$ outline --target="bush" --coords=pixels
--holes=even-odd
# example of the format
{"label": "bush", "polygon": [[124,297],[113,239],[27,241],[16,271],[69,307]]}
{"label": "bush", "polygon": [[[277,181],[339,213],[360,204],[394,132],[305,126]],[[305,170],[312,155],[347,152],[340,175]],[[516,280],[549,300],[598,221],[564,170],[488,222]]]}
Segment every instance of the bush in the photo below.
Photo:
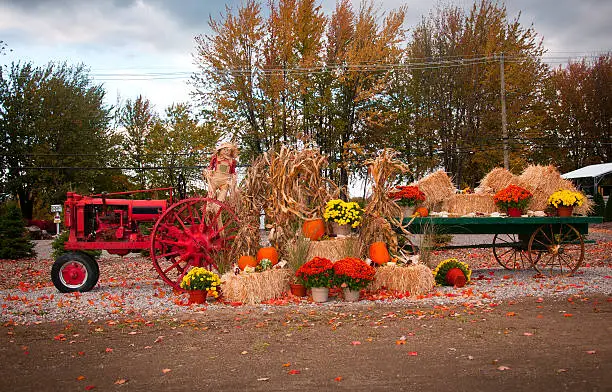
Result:
{"label": "bush", "polygon": [[612,195],[610,195],[609,197],[608,195],[608,200],[606,206],[604,214],[604,221],[607,222],[611,222],[612,220]]}
{"label": "bush", "polygon": [[9,259],[13,260],[35,256],[34,244],[29,238],[21,212],[15,203],[6,203],[0,211],[0,259]]}
{"label": "bush", "polygon": [[605,201],[602,195],[598,192],[597,191],[593,199],[594,203],[594,206],[592,211],[590,215],[593,216],[604,216],[606,206]]}
{"label": "bush", "polygon": [[[63,254],[70,252],[70,250],[66,250],[64,247],[65,242],[69,239],[69,231],[65,230],[53,240],[52,245],[52,251],[51,255],[53,259],[56,259]],[[88,250],[84,251],[79,251],[88,255],[94,259],[94,260],[98,260],[102,253],[102,250]]]}

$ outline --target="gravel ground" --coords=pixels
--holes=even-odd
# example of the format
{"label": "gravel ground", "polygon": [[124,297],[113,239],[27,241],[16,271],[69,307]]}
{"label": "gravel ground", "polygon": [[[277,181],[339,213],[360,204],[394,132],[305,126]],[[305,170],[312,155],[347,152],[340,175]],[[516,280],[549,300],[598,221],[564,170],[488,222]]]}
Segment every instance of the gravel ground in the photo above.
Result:
{"label": "gravel ground", "polygon": [[[24,261],[0,261],[0,322],[21,324],[48,322],[70,319],[90,320],[154,318],[230,308],[238,304],[211,302],[204,306],[187,306],[186,294],[175,294],[169,287],[159,280],[148,259],[137,256],[123,258],[106,254],[100,260],[101,277],[98,286],[90,292],[82,293],[61,294],[50,284],[49,272],[53,261],[49,257],[50,241],[41,241],[37,244],[38,258]],[[442,305],[459,304],[468,307],[492,307],[526,297],[544,298],[548,297],[587,296],[597,293],[612,297],[612,225],[600,225],[593,230],[591,237],[596,236],[596,244],[587,244],[584,264],[573,277],[544,277],[536,275],[534,270],[510,271],[498,268],[489,249],[448,250],[435,252],[433,257],[438,261],[450,257],[457,257],[469,263],[473,270],[471,284],[461,289],[446,287],[437,287],[425,296],[404,298],[398,298],[390,293],[367,293],[359,303],[347,303],[335,297],[325,304],[317,304],[288,295],[283,298],[254,306],[263,309],[270,309],[278,306],[338,309],[356,309],[389,304],[416,308]]]}

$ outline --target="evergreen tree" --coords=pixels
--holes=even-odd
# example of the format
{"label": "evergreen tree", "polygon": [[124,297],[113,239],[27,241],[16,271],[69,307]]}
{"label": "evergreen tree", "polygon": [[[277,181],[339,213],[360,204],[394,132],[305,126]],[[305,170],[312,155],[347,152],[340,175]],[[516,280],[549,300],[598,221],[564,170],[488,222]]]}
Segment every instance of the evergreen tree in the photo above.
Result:
{"label": "evergreen tree", "polygon": [[604,214],[604,221],[607,222],[611,222],[612,220],[612,195],[609,195]]}
{"label": "evergreen tree", "polygon": [[600,192],[596,192],[594,197],[593,199],[594,203],[594,207],[592,211],[591,216],[604,216],[606,204],[604,199]]}
{"label": "evergreen tree", "polygon": [[34,244],[29,240],[21,212],[15,203],[7,203],[2,209],[0,213],[0,259],[17,259],[35,256],[34,248]]}

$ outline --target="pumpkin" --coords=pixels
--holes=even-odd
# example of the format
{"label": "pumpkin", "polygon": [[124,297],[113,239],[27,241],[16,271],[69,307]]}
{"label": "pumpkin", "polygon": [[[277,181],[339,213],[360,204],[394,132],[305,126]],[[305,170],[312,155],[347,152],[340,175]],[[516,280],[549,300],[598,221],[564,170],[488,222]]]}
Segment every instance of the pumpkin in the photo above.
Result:
{"label": "pumpkin", "polygon": [[369,250],[369,258],[377,264],[381,265],[385,264],[390,261],[390,256],[385,243],[383,242],[375,242],[370,245]]}
{"label": "pumpkin", "polygon": [[238,265],[241,270],[244,270],[246,266],[256,267],[258,264],[257,260],[252,256],[244,255],[240,257],[238,261]]}
{"label": "pumpkin", "polygon": [[422,207],[422,206],[415,209],[415,215],[419,216],[420,217],[427,217],[428,215],[428,210],[426,207]]}
{"label": "pumpkin", "polygon": [[277,250],[273,247],[263,247],[265,248],[260,248],[258,252],[257,253],[256,258],[257,262],[258,262],[263,259],[269,259],[272,263],[272,265],[276,265],[278,262],[278,255]]}
{"label": "pumpkin", "polygon": [[303,235],[308,238],[312,241],[316,241],[320,239],[324,235],[325,231],[325,224],[323,219],[313,219],[304,221],[302,228]]}

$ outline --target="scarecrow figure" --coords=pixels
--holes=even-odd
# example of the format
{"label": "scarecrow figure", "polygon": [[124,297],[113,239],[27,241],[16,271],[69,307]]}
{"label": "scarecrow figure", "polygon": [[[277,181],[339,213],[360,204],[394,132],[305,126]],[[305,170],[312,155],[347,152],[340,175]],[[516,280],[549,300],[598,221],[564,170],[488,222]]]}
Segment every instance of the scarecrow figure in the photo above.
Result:
{"label": "scarecrow figure", "polygon": [[227,199],[228,191],[232,196],[236,191],[236,169],[238,150],[234,144],[229,142],[223,142],[217,146],[215,154],[212,157],[208,168],[203,170],[203,175],[207,182],[208,186],[208,196],[223,202]]}

